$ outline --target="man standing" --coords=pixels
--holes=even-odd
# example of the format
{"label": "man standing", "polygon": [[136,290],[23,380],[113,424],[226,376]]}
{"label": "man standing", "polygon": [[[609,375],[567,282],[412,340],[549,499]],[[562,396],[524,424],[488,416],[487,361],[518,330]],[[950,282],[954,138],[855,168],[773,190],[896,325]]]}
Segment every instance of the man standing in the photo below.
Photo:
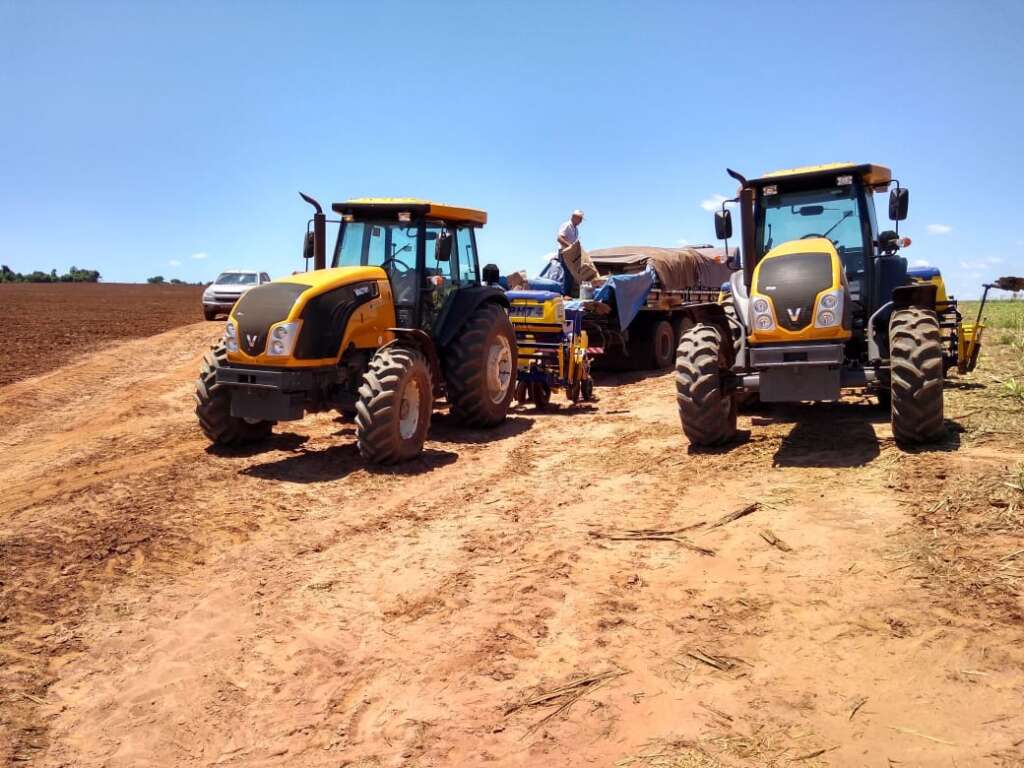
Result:
{"label": "man standing", "polygon": [[584,215],[582,210],[578,209],[572,212],[570,219],[562,224],[559,229],[557,236],[557,242],[561,248],[567,248],[571,246],[579,240],[578,226],[584,220]]}

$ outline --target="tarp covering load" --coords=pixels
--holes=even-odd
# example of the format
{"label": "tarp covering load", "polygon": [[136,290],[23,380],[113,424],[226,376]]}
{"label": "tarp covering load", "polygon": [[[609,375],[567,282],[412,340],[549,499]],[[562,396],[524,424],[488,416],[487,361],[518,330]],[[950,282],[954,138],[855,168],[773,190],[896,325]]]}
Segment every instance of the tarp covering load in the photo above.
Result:
{"label": "tarp covering load", "polygon": [[644,246],[620,246],[585,252],[595,267],[603,274],[630,274],[641,273],[649,266],[654,269],[660,288],[667,290],[681,290],[697,287],[717,287],[728,280],[732,272],[726,264],[727,253],[723,248],[668,248]]}
{"label": "tarp covering load", "polygon": [[653,269],[646,268],[642,272],[609,276],[597,291],[594,297],[595,301],[614,307],[617,313],[620,329],[627,328],[639,312],[645,301],[654,283],[655,275]]}

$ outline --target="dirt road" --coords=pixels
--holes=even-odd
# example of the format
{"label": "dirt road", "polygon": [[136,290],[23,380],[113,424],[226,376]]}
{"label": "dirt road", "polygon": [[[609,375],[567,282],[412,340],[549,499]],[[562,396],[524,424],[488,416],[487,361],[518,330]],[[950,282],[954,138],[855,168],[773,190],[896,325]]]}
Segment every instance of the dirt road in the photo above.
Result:
{"label": "dirt road", "polygon": [[[0,762],[44,766],[425,766],[1010,765],[1024,759],[1021,546],[1017,491],[1005,482],[1024,453],[1016,440],[960,425],[958,391],[950,399],[952,438],[936,450],[907,454],[894,448],[884,412],[858,399],[831,407],[778,409],[740,418],[750,437],[727,452],[690,453],[677,427],[670,375],[603,380],[597,405],[539,415],[525,409],[492,434],[464,431],[438,415],[423,459],[392,471],[367,468],[355,452],[351,425],[325,414],[283,427],[262,451],[211,452],[194,427],[190,389],[200,354],[216,330],[201,323],[118,346],[0,393],[0,714]],[[714,521],[756,503],[754,512],[717,526]],[[984,554],[985,572],[966,567]]]}

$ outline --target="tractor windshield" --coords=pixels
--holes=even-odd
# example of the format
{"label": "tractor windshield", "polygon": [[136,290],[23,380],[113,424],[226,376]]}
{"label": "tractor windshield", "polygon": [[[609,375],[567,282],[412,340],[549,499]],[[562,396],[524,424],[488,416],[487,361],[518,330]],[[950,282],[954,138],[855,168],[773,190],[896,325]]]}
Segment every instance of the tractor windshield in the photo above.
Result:
{"label": "tractor windshield", "polygon": [[860,205],[857,191],[851,184],[831,188],[786,192],[771,195],[761,194],[757,227],[760,242],[759,253],[764,254],[774,247],[790,241],[818,236],[827,238],[833,242],[851,281],[858,279],[863,275],[865,254]]}
{"label": "tractor windshield", "polygon": [[334,267],[381,266],[389,275],[396,304],[415,304],[418,287],[416,276],[417,247],[420,234],[419,224],[398,223],[392,222],[342,222],[332,262]]}

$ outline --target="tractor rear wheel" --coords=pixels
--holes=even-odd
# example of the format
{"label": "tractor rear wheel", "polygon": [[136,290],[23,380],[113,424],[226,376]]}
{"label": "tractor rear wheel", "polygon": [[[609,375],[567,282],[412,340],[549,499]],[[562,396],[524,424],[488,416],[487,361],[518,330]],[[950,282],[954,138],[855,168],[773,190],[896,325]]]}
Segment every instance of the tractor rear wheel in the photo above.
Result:
{"label": "tractor rear wheel", "polygon": [[488,302],[477,308],[456,337],[443,351],[447,392],[454,416],[466,425],[476,427],[490,427],[498,425],[505,419],[515,392],[517,357],[514,329],[504,309],[496,303]]}
{"label": "tractor rear wheel", "polygon": [[260,441],[272,433],[273,421],[253,421],[231,416],[230,391],[227,387],[216,385],[216,369],[226,361],[226,349],[221,343],[205,355],[195,389],[196,413],[201,429],[211,442],[224,446],[239,445]]}
{"label": "tractor rear wheel", "polygon": [[894,310],[890,323],[891,422],[894,435],[898,442],[909,444],[934,442],[945,435],[943,391],[944,382],[942,341],[939,324],[934,312],[917,308]]}
{"label": "tractor rear wheel", "polygon": [[733,439],[736,433],[736,399],[722,390],[722,375],[726,359],[722,349],[723,343],[730,343],[729,339],[723,340],[718,329],[709,325],[700,324],[685,332],[681,338],[676,357],[676,387],[678,412],[684,434],[693,446],[710,446],[723,444]]}
{"label": "tractor rear wheel", "polygon": [[391,464],[415,458],[421,453],[429,427],[433,408],[433,390],[429,366],[421,353],[415,349],[399,346],[386,346],[377,351],[363,377],[356,406],[357,447],[364,459],[379,464]]}

